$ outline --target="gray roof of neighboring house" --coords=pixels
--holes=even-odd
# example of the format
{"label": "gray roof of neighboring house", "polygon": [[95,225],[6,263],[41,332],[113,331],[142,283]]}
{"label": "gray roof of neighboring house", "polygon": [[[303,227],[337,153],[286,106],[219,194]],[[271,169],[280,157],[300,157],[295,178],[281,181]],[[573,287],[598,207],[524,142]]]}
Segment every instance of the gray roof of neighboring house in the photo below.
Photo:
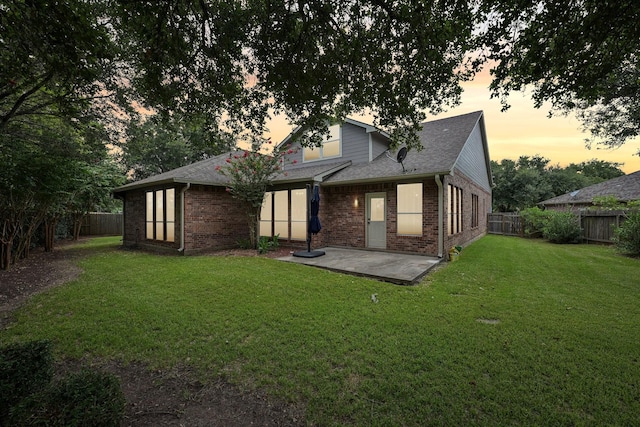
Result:
{"label": "gray roof of neighboring house", "polygon": [[618,177],[596,184],[559,196],[540,202],[541,205],[562,205],[585,204],[591,204],[594,197],[609,196],[614,196],[617,200],[626,202],[640,199],[640,170],[636,172]]}
{"label": "gray roof of neighboring house", "polygon": [[458,116],[423,123],[423,127],[418,136],[424,148],[420,151],[409,151],[403,163],[405,173],[401,164],[397,163],[395,154],[384,153],[369,163],[353,165],[331,176],[326,182],[330,184],[342,184],[352,182],[362,182],[408,178],[418,176],[432,176],[438,174],[447,174],[452,172],[463,148],[474,128],[483,116],[482,111],[478,111]]}

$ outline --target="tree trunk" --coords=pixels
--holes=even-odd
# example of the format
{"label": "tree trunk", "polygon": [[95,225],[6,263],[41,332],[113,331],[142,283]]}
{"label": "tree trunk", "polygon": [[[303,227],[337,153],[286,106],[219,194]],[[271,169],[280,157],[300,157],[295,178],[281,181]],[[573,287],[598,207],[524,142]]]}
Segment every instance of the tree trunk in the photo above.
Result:
{"label": "tree trunk", "polygon": [[257,242],[258,244],[258,233],[259,229],[257,226],[258,216],[253,210],[248,213],[248,221],[250,244],[252,249],[258,249]]}
{"label": "tree trunk", "polygon": [[75,241],[79,240],[79,236],[81,229],[83,220],[85,216],[84,215],[80,215],[74,214],[73,219],[73,240]]}
{"label": "tree trunk", "polygon": [[44,248],[45,252],[49,252],[53,251],[57,219],[45,219],[44,226],[45,224],[45,243]]}
{"label": "tree trunk", "polygon": [[0,263],[0,269],[9,271],[11,264],[12,240],[7,242],[2,242],[1,256]]}

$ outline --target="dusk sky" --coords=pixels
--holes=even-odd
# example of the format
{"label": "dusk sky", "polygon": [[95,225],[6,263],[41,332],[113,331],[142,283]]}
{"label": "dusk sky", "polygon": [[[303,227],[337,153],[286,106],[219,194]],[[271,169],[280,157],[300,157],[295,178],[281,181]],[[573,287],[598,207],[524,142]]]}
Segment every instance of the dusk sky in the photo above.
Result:
{"label": "dusk sky", "polygon": [[[620,148],[614,150],[593,146],[590,150],[586,148],[584,141],[589,135],[582,132],[580,122],[573,116],[547,118],[548,108],[534,109],[532,99],[525,94],[515,93],[510,96],[509,101],[511,108],[506,112],[502,113],[499,100],[490,98],[488,74],[483,73],[472,82],[465,84],[461,105],[437,116],[429,116],[427,121],[480,110],[484,111],[491,160],[498,161],[505,159],[517,160],[521,155],[532,156],[538,154],[550,160],[550,165],[566,166],[571,163],[577,163],[594,159],[623,163],[622,170],[627,174],[640,170],[640,157],[636,154],[640,149],[640,139],[629,141]],[[270,126],[270,135],[274,141],[279,142],[291,131],[284,120],[275,119]],[[372,121],[366,117],[353,116],[353,118],[367,122]]]}

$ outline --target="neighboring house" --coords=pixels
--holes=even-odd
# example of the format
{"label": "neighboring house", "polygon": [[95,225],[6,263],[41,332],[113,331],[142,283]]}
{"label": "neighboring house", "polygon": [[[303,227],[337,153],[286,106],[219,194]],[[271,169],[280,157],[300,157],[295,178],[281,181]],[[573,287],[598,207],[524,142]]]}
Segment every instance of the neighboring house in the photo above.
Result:
{"label": "neighboring house", "polygon": [[577,210],[593,206],[593,199],[597,197],[614,197],[620,202],[625,203],[636,200],[640,200],[640,171],[618,177],[596,184],[562,195],[538,203],[548,209],[561,210]]}
{"label": "neighboring house", "polygon": [[[320,185],[320,212],[321,232],[313,237],[313,247],[332,246],[407,252],[446,257],[451,247],[465,244],[487,233],[487,214],[491,208],[491,175],[483,112],[467,114],[424,123],[419,135],[424,150],[409,151],[402,165],[397,162],[395,153],[389,152],[389,136],[369,125],[351,119],[330,128],[331,135],[319,149],[295,147],[283,172],[274,180],[272,189],[265,196],[259,227],[261,236],[279,235],[280,243],[298,247],[306,247],[306,184]],[[124,200],[124,245],[169,249],[185,253],[233,247],[249,237],[246,220],[237,200],[226,191],[228,179],[214,169],[224,165],[230,154],[225,154],[117,188],[113,193]],[[290,143],[288,136],[282,144]]]}

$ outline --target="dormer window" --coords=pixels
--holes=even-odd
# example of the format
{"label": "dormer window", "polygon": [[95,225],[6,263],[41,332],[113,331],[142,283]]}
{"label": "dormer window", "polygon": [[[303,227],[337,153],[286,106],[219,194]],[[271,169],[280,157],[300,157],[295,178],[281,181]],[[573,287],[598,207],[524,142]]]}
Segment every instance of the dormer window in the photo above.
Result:
{"label": "dormer window", "polygon": [[329,127],[330,134],[320,147],[305,147],[303,150],[303,161],[308,162],[322,160],[341,156],[341,150],[340,125],[336,125]]}

